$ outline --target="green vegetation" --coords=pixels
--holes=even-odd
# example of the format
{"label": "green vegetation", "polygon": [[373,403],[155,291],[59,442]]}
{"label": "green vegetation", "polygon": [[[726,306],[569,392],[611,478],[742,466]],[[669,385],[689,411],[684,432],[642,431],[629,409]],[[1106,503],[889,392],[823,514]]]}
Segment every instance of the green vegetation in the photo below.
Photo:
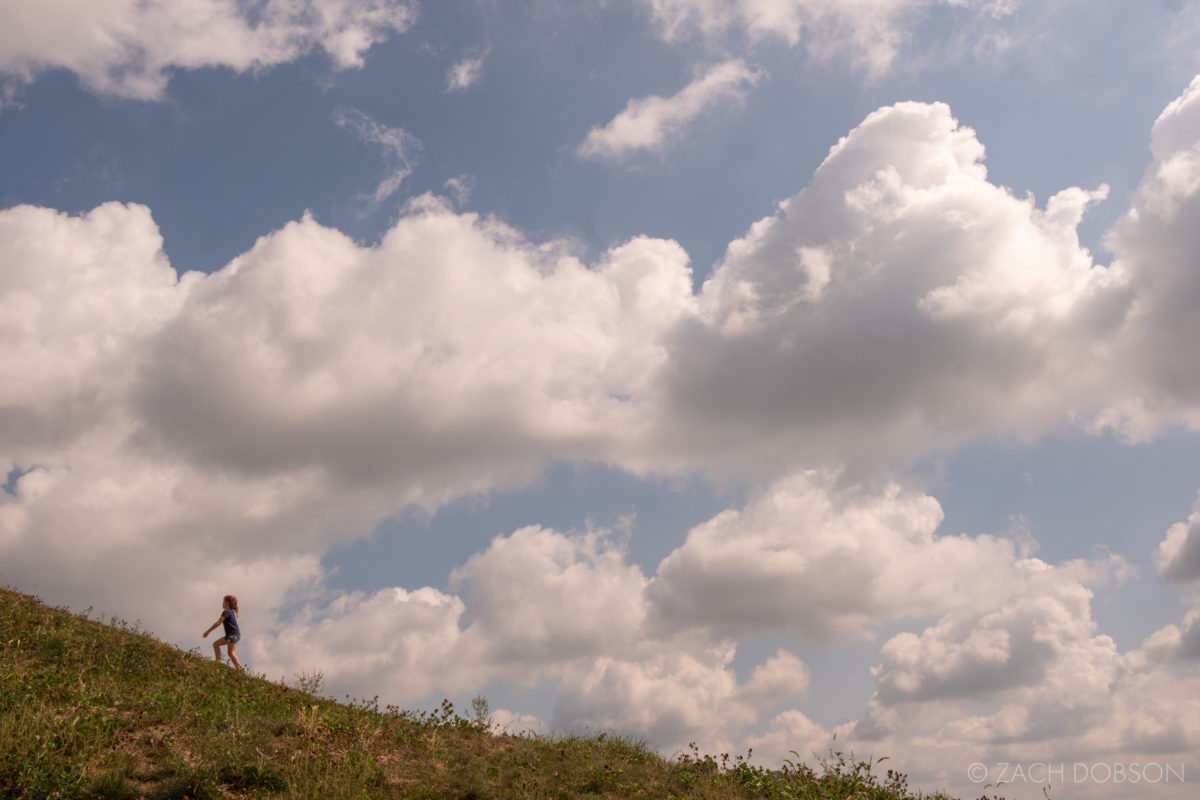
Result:
{"label": "green vegetation", "polygon": [[416,713],[379,705],[377,700],[339,703],[317,697],[322,675],[300,676],[300,689],[245,675],[192,652],[187,654],[117,620],[107,624],[46,606],[28,596],[0,588],[0,796],[7,798],[99,798],[103,800],[209,800],[215,798],[589,798],[740,798],[911,800],[905,776],[890,770],[880,777],[872,764],[835,754],[816,771],[798,762],[768,771],[739,758],[703,756],[697,751],[669,762],[637,743],[607,736],[556,738],[493,735],[487,731],[487,702],[476,697],[471,718],[460,717],[448,701],[431,713]]}

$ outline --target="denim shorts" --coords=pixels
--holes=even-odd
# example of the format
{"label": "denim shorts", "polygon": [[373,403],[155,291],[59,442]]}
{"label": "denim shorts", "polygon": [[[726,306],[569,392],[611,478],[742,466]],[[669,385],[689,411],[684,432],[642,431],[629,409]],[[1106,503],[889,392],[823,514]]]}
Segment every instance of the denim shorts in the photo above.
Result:
{"label": "denim shorts", "polygon": [[237,644],[240,640],[240,634],[230,634],[225,637],[228,644]]}

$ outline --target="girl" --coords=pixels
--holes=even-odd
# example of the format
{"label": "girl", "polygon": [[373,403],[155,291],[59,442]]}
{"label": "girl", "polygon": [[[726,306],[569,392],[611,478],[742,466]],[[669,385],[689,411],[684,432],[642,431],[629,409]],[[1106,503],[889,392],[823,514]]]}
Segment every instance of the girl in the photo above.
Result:
{"label": "girl", "polygon": [[219,663],[221,660],[220,645],[227,645],[228,654],[232,663],[240,671],[244,670],[236,654],[236,646],[240,638],[240,630],[237,617],[238,609],[238,601],[235,595],[227,595],[223,598],[221,615],[203,635],[205,639],[219,624],[224,626],[224,637],[213,642],[214,657]]}

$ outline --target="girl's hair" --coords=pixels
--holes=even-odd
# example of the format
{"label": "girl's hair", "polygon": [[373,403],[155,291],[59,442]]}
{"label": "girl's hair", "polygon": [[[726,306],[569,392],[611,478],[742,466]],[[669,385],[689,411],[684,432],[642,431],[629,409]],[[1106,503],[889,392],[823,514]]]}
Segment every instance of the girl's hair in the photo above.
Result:
{"label": "girl's hair", "polygon": [[227,604],[230,608],[237,615],[239,614],[238,601],[237,597],[233,595],[227,595],[223,598],[223,602]]}

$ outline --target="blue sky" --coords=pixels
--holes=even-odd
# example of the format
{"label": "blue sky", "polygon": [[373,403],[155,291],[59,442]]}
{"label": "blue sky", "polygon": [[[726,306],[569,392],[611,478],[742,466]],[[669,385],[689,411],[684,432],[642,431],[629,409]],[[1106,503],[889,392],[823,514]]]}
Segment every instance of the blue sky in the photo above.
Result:
{"label": "blue sky", "polygon": [[[331,691],[423,707],[485,693],[510,730],[617,730],[672,754],[692,740],[715,752],[750,749],[766,764],[837,742],[896,760],[921,786],[979,793],[969,765],[1040,762],[1183,765],[1199,774],[1200,382],[1196,217],[1200,212],[1200,3],[1087,0],[624,0],[620,2],[353,0],[5,1],[0,6],[0,401],[0,581],[59,603],[139,620],[166,639],[191,648],[225,592],[241,597],[249,665],[273,678],[322,670]],[[1145,797],[1145,787],[1089,779],[1054,788],[1059,797]],[[1155,783],[1155,797],[1185,797],[1187,785]],[[1043,786],[1023,780],[1009,794],[1038,798]]]}

